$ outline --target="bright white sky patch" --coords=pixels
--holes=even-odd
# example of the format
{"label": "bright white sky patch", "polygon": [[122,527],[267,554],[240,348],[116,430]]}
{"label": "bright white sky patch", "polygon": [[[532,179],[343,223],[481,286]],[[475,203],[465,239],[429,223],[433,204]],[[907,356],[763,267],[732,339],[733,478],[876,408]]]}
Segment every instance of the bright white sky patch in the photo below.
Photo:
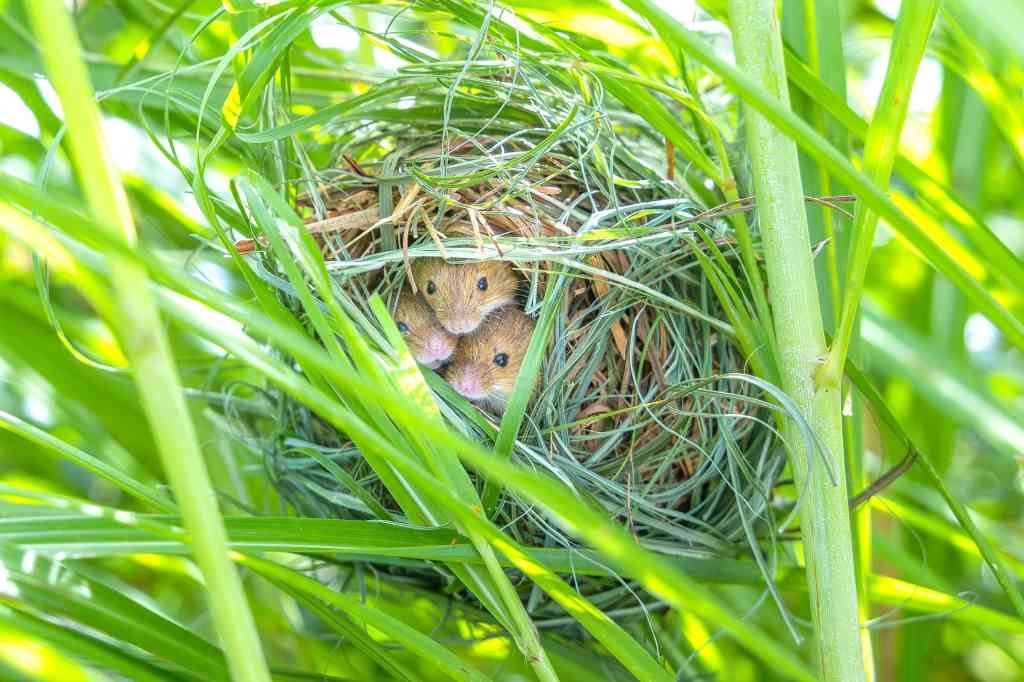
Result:
{"label": "bright white sky patch", "polygon": [[34,182],[36,168],[29,160],[20,155],[10,155],[0,158],[0,171],[8,175],[30,182]]}
{"label": "bright white sky patch", "polygon": [[942,83],[942,67],[938,61],[926,56],[921,63],[915,78],[909,105],[909,112],[929,113],[934,111],[941,93]]}
{"label": "bright white sky patch", "polygon": [[405,65],[404,61],[389,50],[374,46],[373,51],[373,57],[376,64],[381,67],[387,69],[396,69]]}
{"label": "bright white sky patch", "polygon": [[880,12],[891,19],[896,19],[899,13],[901,2],[900,0],[876,0],[875,5]]}
{"label": "bright white sky patch", "polygon": [[114,164],[120,169],[126,171],[134,171],[140,167],[142,149],[149,149],[149,141],[141,131],[133,125],[122,119],[114,118],[104,118],[102,122],[104,138]]}
{"label": "bright white sky patch", "polygon": [[38,137],[40,131],[37,119],[18,94],[4,84],[0,82],[0,122],[23,133],[32,137]]}
{"label": "bright white sky patch", "polygon": [[10,577],[10,572],[4,564],[0,563],[0,594],[15,598],[19,596],[19,590],[17,586]]}
{"label": "bright white sky patch", "polygon": [[344,51],[353,51],[358,48],[361,36],[355,29],[340,23],[329,15],[324,14],[315,19],[311,26],[311,32],[313,40],[318,47],[340,49]]}
{"label": "bright white sky patch", "polygon": [[[940,96],[942,84],[942,68],[938,61],[926,56],[922,61],[916,74],[909,104],[909,113],[919,114],[933,112]],[[888,65],[889,54],[884,53],[872,61],[865,78],[858,84],[864,101],[872,112],[876,109],[883,85]]]}
{"label": "bright white sky patch", "polygon": [[38,75],[35,80],[41,96],[57,117],[63,120],[64,114],[62,106],[58,95],[48,79]]}
{"label": "bright white sky patch", "polygon": [[694,21],[696,10],[696,3],[692,0],[656,0],[654,4],[678,21],[686,25],[690,25]]}
{"label": "bright white sky patch", "polygon": [[967,319],[964,331],[965,346],[970,353],[980,353],[993,350],[998,342],[999,331],[983,314],[975,313]]}
{"label": "bright white sky patch", "polygon": [[52,414],[49,400],[35,390],[27,392],[22,401],[22,409],[27,417],[32,421],[38,424],[49,424],[52,420]]}

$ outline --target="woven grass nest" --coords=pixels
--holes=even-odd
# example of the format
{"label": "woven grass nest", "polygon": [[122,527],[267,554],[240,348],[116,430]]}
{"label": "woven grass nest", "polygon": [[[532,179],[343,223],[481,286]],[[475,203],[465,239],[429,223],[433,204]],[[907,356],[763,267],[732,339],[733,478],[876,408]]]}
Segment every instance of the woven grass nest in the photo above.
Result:
{"label": "woven grass nest", "polygon": [[[366,301],[377,293],[393,307],[417,258],[442,257],[453,263],[498,259],[512,263],[523,282],[516,304],[532,317],[551,316],[538,379],[511,454],[520,463],[549,472],[628,527],[646,546],[663,553],[732,556],[747,551],[771,513],[772,490],[785,459],[771,424],[770,408],[749,376],[744,358],[725,332],[725,318],[695,251],[714,243],[729,258],[730,232],[708,207],[692,199],[667,162],[663,138],[611,103],[593,82],[586,92],[545,72],[525,88],[525,78],[489,66],[462,78],[474,81],[471,93],[425,69],[373,87],[345,117],[322,126],[305,143],[324,164],[293,187],[296,207],[313,233],[349,307],[374,320]],[[302,515],[332,518],[376,518],[375,508],[402,514],[356,448],[304,407],[282,395],[271,394],[276,424],[262,443],[270,475],[285,499]],[[529,505],[504,492],[492,519],[528,547],[572,547],[574,542]],[[423,367],[445,416],[457,429],[486,444],[492,443],[501,418],[465,402],[431,370]],[[577,576],[573,583],[604,609],[628,609],[640,599],[625,580]],[[253,238],[242,244],[267,280],[279,285],[281,298],[294,310],[300,310],[271,256]],[[377,568],[437,582],[444,567],[398,563]],[[535,617],[561,616],[558,607],[534,596],[529,605]],[[523,579],[524,598],[532,590]]]}

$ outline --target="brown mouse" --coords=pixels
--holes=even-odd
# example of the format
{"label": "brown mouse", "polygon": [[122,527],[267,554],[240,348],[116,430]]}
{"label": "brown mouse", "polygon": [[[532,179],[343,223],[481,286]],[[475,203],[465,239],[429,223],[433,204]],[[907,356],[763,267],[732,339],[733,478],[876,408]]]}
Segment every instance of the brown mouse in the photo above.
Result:
{"label": "brown mouse", "polygon": [[535,321],[516,307],[506,307],[496,312],[486,320],[472,333],[459,339],[457,347],[444,376],[457,392],[474,402],[480,403],[498,412],[502,411],[513,389],[535,326]]}
{"label": "brown mouse", "polygon": [[439,258],[423,258],[415,261],[412,267],[414,280],[418,289],[443,327],[453,334],[461,336],[474,331],[488,315],[513,303],[519,286],[519,279],[511,265],[502,261],[481,261],[463,264],[450,264]]}
{"label": "brown mouse", "polygon": [[399,297],[393,316],[400,332],[413,355],[418,362],[431,368],[436,368],[443,364],[452,354],[456,346],[457,338],[444,329],[438,322],[430,308],[422,298],[404,288]]}

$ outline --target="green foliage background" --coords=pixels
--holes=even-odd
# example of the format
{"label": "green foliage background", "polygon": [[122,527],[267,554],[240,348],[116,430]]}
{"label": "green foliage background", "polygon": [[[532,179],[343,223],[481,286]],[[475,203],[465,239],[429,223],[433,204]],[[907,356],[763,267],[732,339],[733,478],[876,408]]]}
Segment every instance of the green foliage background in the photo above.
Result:
{"label": "green foliage background", "polygon": [[[392,386],[403,367],[374,362],[341,310],[328,310],[322,322],[340,333],[353,367],[308,340],[220,250],[210,213],[227,216],[231,182],[264,211],[263,230],[295,220],[261,175],[274,166],[241,142],[248,131],[222,112],[235,82],[246,114],[296,119],[347,101],[409,62],[392,19],[458,65],[473,48],[481,2],[296,3],[100,0],[74,3],[73,18],[104,119],[104,134],[130,203],[141,246],[129,250],[105,234],[82,189],[97,176],[75,175],[69,138],[24,1],[0,0],[0,486],[0,680],[227,679],[228,673],[200,572],[188,556],[193,537],[180,528],[152,429],[107,310],[113,261],[133,263],[149,274],[192,416],[273,679],[528,679],[547,670],[564,679],[811,679],[815,647],[797,538],[786,537],[775,584],[803,639],[794,641],[753,560],[661,556],[637,551],[634,542],[552,480],[503,463],[402,402],[427,395],[421,382],[406,396]],[[879,193],[871,208],[882,215],[861,300],[862,324],[852,352],[863,392],[846,409],[850,491],[858,492],[916,447],[974,521],[958,518],[920,461],[854,513],[860,591],[878,680],[1024,680],[1024,621],[1010,601],[1024,571],[1024,357],[1024,191],[1024,56],[1009,27],[1024,29],[1024,17],[1014,2],[943,4],[928,42],[902,132],[900,151],[888,190],[856,174],[894,40],[895,3],[782,1],[791,100],[798,124],[783,129],[799,143],[806,195]],[[727,75],[732,53],[724,1],[674,13],[710,47],[711,63],[671,30],[613,2],[524,1],[503,5],[547,28],[552,59],[606,72],[608,92],[674,143],[681,182],[731,179],[727,161],[709,139],[696,140],[697,158],[683,154],[694,113],[680,98],[697,91],[728,146],[742,196],[752,192],[742,138],[740,99],[757,109],[757,97]],[[268,481],[261,454],[228,437],[221,409],[235,382],[277,382],[341,422],[364,424],[363,447],[401,470],[451,524],[434,529],[294,518]],[[580,561],[559,550],[525,551],[471,512],[475,498],[457,458],[520,493],[664,602],[646,617],[607,619],[556,578]],[[501,591],[503,569],[529,572],[588,633],[577,641],[539,622],[549,666],[526,663],[532,627],[505,597],[496,597],[490,613],[374,571],[366,561],[445,564]],[[832,236],[816,260],[827,328],[834,329],[851,221],[821,206],[809,206],[813,242]],[[1010,572],[1001,585],[977,545],[985,537]],[[311,380],[297,379],[264,342],[287,349]],[[330,287],[313,262],[299,277],[321,295]],[[753,314],[731,320],[755,339],[765,320]],[[264,23],[296,30],[245,45]],[[206,159],[205,182],[189,186],[189,172]],[[331,32],[350,42],[343,48],[321,46]],[[201,146],[193,147],[198,112],[204,110]],[[650,3],[628,2],[650,19]],[[317,8],[331,12],[308,29]],[[708,190],[703,201],[729,200]],[[57,64],[75,56],[49,52]]]}

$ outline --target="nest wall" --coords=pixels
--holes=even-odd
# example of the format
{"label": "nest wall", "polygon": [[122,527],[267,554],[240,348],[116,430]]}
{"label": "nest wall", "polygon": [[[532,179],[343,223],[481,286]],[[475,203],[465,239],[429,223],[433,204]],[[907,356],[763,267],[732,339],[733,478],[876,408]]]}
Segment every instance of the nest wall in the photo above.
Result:
{"label": "nest wall", "polygon": [[[456,262],[498,258],[512,263],[524,279],[519,303],[528,314],[553,316],[540,376],[516,440],[513,458],[563,480],[585,501],[624,523],[642,543],[662,553],[732,556],[749,550],[772,521],[772,491],[785,459],[773,427],[773,414],[733,340],[706,270],[710,261],[697,256],[711,243],[728,259],[732,240],[728,226],[708,214],[706,179],[666,161],[665,139],[607,95],[599,79],[532,65],[509,46],[489,45],[491,61],[415,67],[361,95],[345,114],[295,136],[303,171],[282,186],[319,244],[342,301],[376,344],[388,351],[366,303],[376,293],[393,305],[416,258],[441,257]],[[400,510],[355,447],[312,413],[282,394],[264,391],[274,422],[258,440],[267,457],[267,471],[285,499],[301,514],[336,518],[378,518],[383,510],[401,519]],[[503,493],[493,519],[528,547],[572,547],[574,543],[542,514],[513,495]],[[492,442],[498,420],[461,399],[436,376],[431,379],[446,418],[456,429],[486,443]],[[237,242],[266,280],[279,288],[281,300],[300,315],[301,308],[257,232]],[[640,598],[628,583],[612,578],[576,578],[576,585],[602,608],[626,608]],[[396,565],[385,569],[434,581],[442,568]],[[535,616],[559,613],[523,580]],[[254,428],[240,424],[238,431],[251,440]]]}

